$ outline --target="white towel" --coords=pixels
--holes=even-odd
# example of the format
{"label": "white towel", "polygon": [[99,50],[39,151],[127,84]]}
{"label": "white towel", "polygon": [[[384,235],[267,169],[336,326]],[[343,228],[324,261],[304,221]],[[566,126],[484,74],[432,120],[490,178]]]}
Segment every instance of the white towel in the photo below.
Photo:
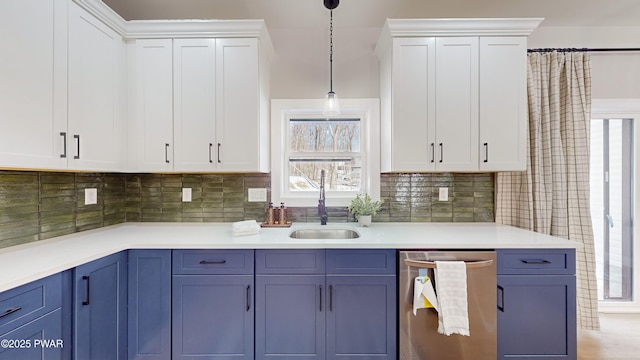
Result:
{"label": "white towel", "polygon": [[258,234],[261,228],[255,220],[247,220],[245,221],[234,222],[232,225],[232,232],[234,236],[251,235]]}
{"label": "white towel", "polygon": [[426,276],[419,276],[414,279],[414,289],[413,310],[413,314],[417,316],[417,309],[423,309],[434,308],[437,312],[438,310],[437,298],[433,286],[431,282],[430,277]]}
{"label": "white towel", "polygon": [[436,261],[436,288],[438,296],[438,307],[439,323],[438,332],[445,335],[458,334],[466,336],[470,336],[468,313],[466,265],[463,261]]}

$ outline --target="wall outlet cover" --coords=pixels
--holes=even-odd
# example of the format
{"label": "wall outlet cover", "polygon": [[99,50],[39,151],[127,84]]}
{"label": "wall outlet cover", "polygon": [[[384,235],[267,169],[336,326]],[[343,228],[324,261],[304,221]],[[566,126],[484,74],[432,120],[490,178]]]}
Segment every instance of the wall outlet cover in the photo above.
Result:
{"label": "wall outlet cover", "polygon": [[248,191],[248,201],[251,202],[266,202],[267,200],[267,189],[265,188],[249,188]]}
{"label": "wall outlet cover", "polygon": [[191,202],[192,200],[192,188],[182,188],[182,201],[185,202]]}
{"label": "wall outlet cover", "polygon": [[448,201],[448,188],[446,187],[440,187],[439,190],[439,201]]}
{"label": "wall outlet cover", "polygon": [[90,205],[97,204],[97,188],[86,188],[85,191],[85,205]]}

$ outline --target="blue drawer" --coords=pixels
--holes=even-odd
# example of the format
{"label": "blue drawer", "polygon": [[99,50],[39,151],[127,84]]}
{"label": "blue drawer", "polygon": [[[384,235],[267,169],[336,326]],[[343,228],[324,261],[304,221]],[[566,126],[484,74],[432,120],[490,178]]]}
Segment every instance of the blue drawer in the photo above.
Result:
{"label": "blue drawer", "polygon": [[575,249],[505,249],[503,250],[497,250],[497,274],[504,275],[519,275],[523,274],[540,275],[571,275],[575,274]]}
{"label": "blue drawer", "polygon": [[256,250],[256,274],[325,274],[325,249],[290,249],[280,250],[270,249],[268,250]]}
{"label": "blue drawer", "polygon": [[396,251],[393,249],[332,249],[327,250],[326,265],[326,270],[327,274],[365,274],[370,275],[383,274],[396,274]]}
{"label": "blue drawer", "polygon": [[254,270],[254,250],[173,250],[172,259],[172,274],[189,274],[194,275],[203,274],[253,274]]}
{"label": "blue drawer", "polygon": [[63,289],[62,272],[54,275],[26,284],[17,288],[0,293],[0,334],[10,331],[49,312],[62,306],[62,287]]}

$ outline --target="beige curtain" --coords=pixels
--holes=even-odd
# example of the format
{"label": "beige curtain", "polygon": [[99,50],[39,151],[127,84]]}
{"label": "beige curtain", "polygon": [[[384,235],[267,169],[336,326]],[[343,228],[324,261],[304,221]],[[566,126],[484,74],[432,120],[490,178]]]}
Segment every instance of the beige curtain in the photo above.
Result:
{"label": "beige curtain", "polygon": [[577,251],[577,289],[578,325],[584,329],[599,329],[597,306],[597,290],[595,268],[595,253],[589,201],[589,157],[591,101],[590,55],[580,52],[555,52],[529,53],[528,59],[529,142],[527,171],[522,172],[498,173],[496,177],[496,222],[569,239],[584,244]]}

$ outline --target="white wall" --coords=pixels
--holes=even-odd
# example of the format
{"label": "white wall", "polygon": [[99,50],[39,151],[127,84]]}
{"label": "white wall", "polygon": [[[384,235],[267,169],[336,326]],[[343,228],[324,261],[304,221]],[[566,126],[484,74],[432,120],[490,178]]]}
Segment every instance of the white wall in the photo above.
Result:
{"label": "white wall", "polygon": [[[271,29],[270,33],[276,50],[277,58],[272,62],[271,85],[271,97],[277,99],[322,98],[329,90],[329,41],[328,28],[323,32],[297,29]],[[334,31],[334,90],[340,98],[379,98],[379,83],[378,62],[374,50],[381,28],[358,28],[336,27]],[[640,99],[640,52],[627,52],[623,53],[592,53],[592,99]],[[529,48],[560,47],[589,47],[593,48],[632,47],[640,48],[640,27],[548,27],[540,26],[529,38]]]}

